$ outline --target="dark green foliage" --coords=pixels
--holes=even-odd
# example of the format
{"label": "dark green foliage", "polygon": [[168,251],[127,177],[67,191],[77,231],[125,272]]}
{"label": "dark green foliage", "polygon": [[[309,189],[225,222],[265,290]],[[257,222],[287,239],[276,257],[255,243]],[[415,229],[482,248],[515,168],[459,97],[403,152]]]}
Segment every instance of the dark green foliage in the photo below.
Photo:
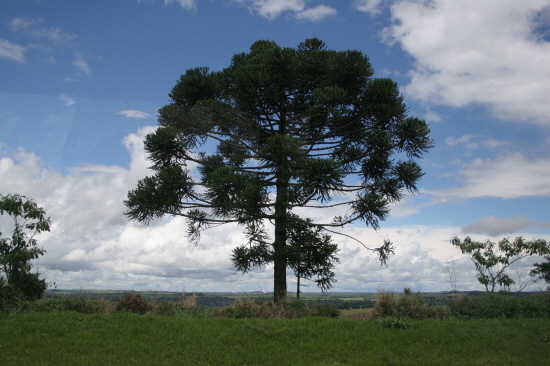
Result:
{"label": "dark green foliage", "polygon": [[[336,255],[339,250],[337,244],[333,243],[331,238],[322,227],[310,225],[312,220],[303,221],[299,219],[293,220],[292,217],[289,221],[288,239],[288,244],[286,247],[286,255],[288,266],[293,269],[295,275],[298,279],[302,278],[314,281],[324,291],[332,288],[335,274],[332,270],[335,266],[335,263],[339,263],[339,259]],[[299,295],[299,285],[296,293]]]}
{"label": "dark green foliage", "polygon": [[524,240],[522,237],[518,237],[511,243],[507,237],[500,241],[497,246],[492,242],[488,240],[485,242],[476,242],[467,237],[462,242],[459,238],[455,237],[451,241],[452,245],[460,249],[463,254],[467,254],[470,259],[474,264],[478,273],[477,278],[480,283],[483,284],[487,292],[495,292],[496,284],[506,291],[516,282],[505,273],[506,269],[514,263],[528,256],[537,255],[544,255],[550,253],[550,247],[546,241],[541,239],[529,241]]}
{"label": "dark green foliage", "polygon": [[[189,237],[198,243],[201,231],[213,226],[234,222],[243,226],[248,241],[234,250],[232,258],[236,269],[245,272],[253,267],[274,263],[274,293],[276,302],[286,298],[286,269],[291,267],[298,277],[314,280],[323,288],[329,288],[334,276],[332,270],[337,250],[327,236],[335,229],[359,220],[376,229],[389,213],[389,205],[402,199],[406,191],[415,192],[417,183],[424,173],[414,159],[420,158],[433,144],[428,126],[424,121],[406,115],[407,110],[397,84],[389,79],[373,78],[374,72],[367,57],[358,51],[331,51],[319,39],[308,39],[296,48],[284,48],[271,41],[256,41],[247,53],[236,54],[227,68],[217,72],[202,68],[189,69],[170,92],[171,103],[159,110],[159,128],[145,138],[145,148],[156,175],[141,180],[125,201],[128,218],[146,223],[165,214],[187,217]],[[332,208],[340,206],[347,208],[349,215],[335,217],[332,222],[317,222],[298,216],[294,210],[299,207]],[[394,248],[388,242],[374,249],[384,263]],[[264,225],[269,222],[274,225],[274,239],[270,238]],[[187,166],[196,166],[200,177],[194,176]],[[213,142],[217,146],[215,151],[210,151]],[[405,159],[394,159],[395,154]]]}
{"label": "dark green foliage", "polygon": [[39,273],[32,273],[32,261],[45,253],[44,249],[38,247],[35,235],[41,232],[50,231],[50,219],[46,218],[44,209],[38,206],[32,199],[16,194],[0,195],[0,215],[6,214],[13,220],[12,237],[0,238],[0,302],[4,303],[38,299],[42,296],[47,287],[46,281],[39,278]]}
{"label": "dark green foliage", "polygon": [[[314,280],[323,292],[333,287],[335,273],[332,271],[339,259],[336,255],[339,250],[338,245],[332,242],[331,236],[326,234],[322,227],[312,225],[311,219],[302,220],[296,215],[289,215],[287,245],[281,254],[286,258],[287,264],[293,271],[298,280],[297,295],[299,300],[300,279]],[[252,265],[260,266],[265,265],[273,261],[274,254],[268,244],[252,246],[245,244],[234,249],[232,259],[236,269],[245,273],[250,270]],[[249,236],[253,240],[259,240],[256,236],[265,234],[251,230]]]}
{"label": "dark green foliage", "polygon": [[130,291],[123,294],[115,304],[117,311],[123,311],[140,314],[144,314],[153,310],[153,305],[154,304],[144,298],[139,294],[134,291]]}

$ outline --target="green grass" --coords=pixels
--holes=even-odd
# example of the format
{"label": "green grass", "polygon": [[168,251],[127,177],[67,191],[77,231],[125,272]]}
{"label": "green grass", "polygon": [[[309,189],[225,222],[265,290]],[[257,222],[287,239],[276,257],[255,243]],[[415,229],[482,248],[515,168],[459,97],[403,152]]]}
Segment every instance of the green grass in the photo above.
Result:
{"label": "green grass", "polygon": [[408,320],[406,329],[393,329],[384,327],[385,322],[327,318],[273,319],[243,319],[209,318],[203,319],[126,313],[104,314],[85,314],[73,312],[52,312],[48,313],[20,313],[0,318],[0,365],[267,365],[530,365],[547,365],[550,358],[550,319],[427,320],[419,321]]}

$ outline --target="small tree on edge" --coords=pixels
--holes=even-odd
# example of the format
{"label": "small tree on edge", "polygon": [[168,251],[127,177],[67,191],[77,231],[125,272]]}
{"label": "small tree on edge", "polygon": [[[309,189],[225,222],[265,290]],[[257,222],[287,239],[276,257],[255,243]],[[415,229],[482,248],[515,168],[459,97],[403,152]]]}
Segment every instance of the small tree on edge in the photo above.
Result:
{"label": "small tree on edge", "polygon": [[44,249],[38,247],[35,235],[41,232],[50,230],[50,219],[46,218],[44,209],[38,206],[33,200],[18,194],[0,195],[0,215],[8,214],[13,220],[13,229],[11,238],[0,238],[0,276],[2,291],[7,298],[22,298],[28,300],[39,299],[47,288],[46,280],[39,278],[39,273],[31,273],[32,265],[30,261],[37,258],[45,253]]}

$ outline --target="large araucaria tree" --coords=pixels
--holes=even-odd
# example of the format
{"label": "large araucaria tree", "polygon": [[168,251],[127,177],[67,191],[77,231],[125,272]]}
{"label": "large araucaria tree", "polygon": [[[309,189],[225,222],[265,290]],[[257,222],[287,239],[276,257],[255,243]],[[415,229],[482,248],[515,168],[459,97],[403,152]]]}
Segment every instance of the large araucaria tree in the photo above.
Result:
{"label": "large araucaria tree", "polygon": [[[335,251],[327,235],[344,226],[359,221],[376,229],[389,213],[389,204],[400,201],[406,192],[415,192],[423,172],[415,161],[434,145],[426,121],[407,116],[407,108],[395,82],[386,78],[373,78],[373,70],[367,57],[359,51],[332,51],[319,39],[308,39],[296,48],[284,48],[271,41],[256,41],[247,53],[235,54],[228,68],[214,73],[204,68],[188,69],[169,94],[172,102],[158,111],[159,128],[145,138],[145,148],[156,175],[139,180],[138,187],[128,193],[126,214],[130,219],[146,223],[165,214],[187,217],[189,237],[198,242],[201,231],[210,227],[232,222],[244,226],[246,242],[234,250],[232,259],[236,269],[245,272],[253,266],[274,265],[274,301],[287,299],[286,269],[293,268],[299,277],[306,273],[320,277],[315,280],[329,287]],[[348,209],[327,222],[317,222],[298,215],[295,208]],[[310,267],[296,252],[300,246],[299,232],[307,232],[308,250],[316,256]],[[383,263],[393,249],[391,243],[387,241],[376,249]],[[266,227],[273,224],[273,240]],[[312,250],[311,243],[318,244],[318,250]]]}

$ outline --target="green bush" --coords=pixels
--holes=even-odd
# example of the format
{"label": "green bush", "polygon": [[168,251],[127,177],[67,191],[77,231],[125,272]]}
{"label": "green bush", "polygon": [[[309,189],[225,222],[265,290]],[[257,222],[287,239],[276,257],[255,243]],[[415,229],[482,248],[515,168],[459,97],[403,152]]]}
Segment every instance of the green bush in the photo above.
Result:
{"label": "green bush", "polygon": [[486,293],[481,296],[469,297],[463,296],[459,296],[448,304],[450,311],[453,315],[472,318],[546,318],[550,317],[550,293],[540,293],[535,295],[518,297],[511,294],[501,293],[502,294]]}
{"label": "green bush", "polygon": [[89,299],[82,295],[81,296],[64,298],[62,301],[63,310],[70,311],[76,311],[76,312],[92,314],[93,313],[108,313],[114,311],[112,304],[107,301],[103,299]]}
{"label": "green bush", "polygon": [[144,314],[153,310],[153,303],[142,297],[141,295],[134,291],[130,291],[124,293],[118,300],[115,305],[116,311],[123,311],[140,314]]}
{"label": "green bush", "polygon": [[376,317],[392,317],[397,315],[396,306],[396,302],[393,291],[379,290],[377,293],[375,300],[375,304],[373,310],[373,315]]}
{"label": "green bush", "polygon": [[89,314],[100,313],[107,313],[114,312],[114,308],[113,304],[103,299],[89,299],[81,295],[82,296],[68,297],[62,297],[54,299],[50,298],[45,298],[33,301],[21,301],[18,305],[17,311],[35,313],[64,311],[72,311]]}
{"label": "green bush", "polygon": [[328,304],[315,303],[311,302],[305,302],[298,300],[287,302],[281,302],[277,303],[260,301],[249,299],[237,299],[232,306],[225,307],[219,310],[218,316],[230,318],[284,318],[291,319],[305,317],[314,317],[318,316],[325,317],[335,317],[339,316],[339,312],[335,307]]}
{"label": "green bush", "polygon": [[178,303],[173,302],[169,301],[164,301],[155,305],[153,309],[153,313],[158,315],[171,316],[185,317],[192,318],[199,318],[216,317],[218,310],[214,308],[204,308],[200,306],[187,304],[182,302]]}
{"label": "green bush", "polygon": [[425,300],[419,295],[406,294],[398,297],[396,303],[396,312],[399,317],[416,318],[421,319],[431,317],[430,314],[429,308]]}
{"label": "green bush", "polygon": [[382,317],[391,317],[416,319],[439,318],[447,317],[449,313],[448,309],[443,306],[438,306],[430,307],[425,299],[418,294],[413,295],[412,290],[405,288],[404,294],[397,297],[394,295],[393,291],[379,290],[375,299],[375,304],[373,310],[373,317],[377,318]]}
{"label": "green bush", "polygon": [[40,274],[32,272],[32,260],[37,259],[45,253],[44,249],[38,247],[35,235],[42,232],[50,231],[50,219],[46,218],[44,209],[38,206],[33,200],[18,194],[10,194],[4,195],[0,194],[0,216],[5,214],[13,220],[13,233],[4,238],[0,237],[0,298],[3,306],[13,307],[9,300],[16,303],[22,300],[35,300],[42,297],[48,285],[45,280],[39,278]]}

